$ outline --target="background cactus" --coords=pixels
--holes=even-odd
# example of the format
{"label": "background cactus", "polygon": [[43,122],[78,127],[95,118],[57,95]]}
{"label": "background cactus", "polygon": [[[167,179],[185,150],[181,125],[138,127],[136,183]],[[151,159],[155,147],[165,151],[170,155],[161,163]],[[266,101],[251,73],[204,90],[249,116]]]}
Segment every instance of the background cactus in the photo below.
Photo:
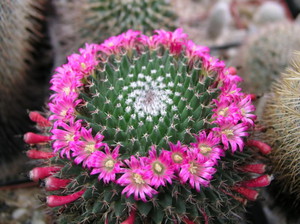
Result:
{"label": "background cactus", "polygon": [[52,37],[55,44],[57,46],[56,65],[62,63],[66,56],[72,53],[80,47],[86,42],[92,43],[102,41],[110,36],[119,34],[129,29],[136,29],[141,30],[145,33],[151,33],[156,29],[162,28],[174,30],[176,17],[170,9],[170,4],[164,0],[113,0],[109,1],[105,0],[89,0],[79,1],[73,0],[71,1],[59,0],[57,1],[53,1],[53,6],[55,10],[52,33]]}
{"label": "background cactus", "polygon": [[46,204],[53,207],[60,223],[82,223],[86,222],[103,223],[201,223],[235,223],[247,200],[255,200],[258,195],[257,188],[270,184],[271,177],[265,174],[264,155],[270,153],[270,147],[261,142],[247,139],[253,129],[255,116],[251,113],[254,109],[249,96],[241,92],[237,85],[241,78],[231,72],[235,70],[225,68],[224,63],[210,56],[206,47],[195,45],[180,28],[172,32],[158,30],[155,35],[148,37],[137,31],[130,30],[118,36],[113,36],[100,45],[88,44],[76,54],[68,56],[68,63],[56,69],[56,73],[51,80],[53,93],[50,97],[49,107],[50,111],[49,121],[36,113],[30,115],[44,134],[27,133],[24,137],[25,142],[34,146],[26,154],[32,159],[45,159],[39,167],[34,168],[30,173],[31,179],[35,181],[43,180],[47,191]]}
{"label": "background cactus", "polygon": [[[8,175],[11,177],[16,173],[20,172],[20,165],[16,164],[22,162],[17,159],[26,158],[22,152],[24,145],[22,138],[24,132],[30,130],[32,124],[28,118],[27,109],[33,110],[38,109],[40,110],[44,100],[42,96],[45,91],[43,83],[45,79],[44,74],[49,62],[48,58],[43,51],[47,48],[46,38],[43,34],[44,24],[43,10],[46,2],[42,0],[11,0],[7,1],[5,0],[0,2],[0,59],[0,135],[0,166],[2,171],[0,175],[0,183]],[[9,167],[8,163],[12,163]]]}
{"label": "background cactus", "polygon": [[299,103],[300,95],[299,91],[300,79],[300,73],[299,54],[298,52],[291,66],[287,70],[273,86],[271,94],[267,100],[262,119],[263,124],[268,128],[265,136],[263,136],[267,142],[271,144],[273,148],[273,150],[270,156],[275,177],[274,183],[270,190],[275,196],[275,205],[279,206],[284,210],[288,212],[287,218],[291,219],[299,216],[300,188],[300,172],[299,167],[300,163],[299,152],[299,124],[300,120],[299,109]]}
{"label": "background cactus", "polygon": [[245,82],[242,86],[247,92],[261,94],[269,91],[270,85],[284,70],[288,65],[294,50],[300,50],[300,41],[297,35],[300,31],[300,27],[295,24],[289,23],[282,23],[266,27],[261,29],[258,34],[253,34],[241,49],[241,52],[238,54],[239,58],[235,65],[242,67],[240,73]]}

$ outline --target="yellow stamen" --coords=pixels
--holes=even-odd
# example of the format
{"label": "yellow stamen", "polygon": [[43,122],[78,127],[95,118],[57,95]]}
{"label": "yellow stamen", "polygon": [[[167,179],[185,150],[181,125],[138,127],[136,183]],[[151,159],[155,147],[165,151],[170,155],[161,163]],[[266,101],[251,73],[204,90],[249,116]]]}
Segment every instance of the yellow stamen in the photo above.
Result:
{"label": "yellow stamen", "polygon": [[94,144],[87,144],[84,149],[87,153],[91,153],[95,151],[95,149]]}
{"label": "yellow stamen", "polygon": [[152,166],[153,170],[156,174],[161,174],[163,172],[164,168],[164,166],[159,162],[154,162]]}
{"label": "yellow stamen", "polygon": [[115,161],[111,159],[110,159],[106,161],[104,165],[106,168],[110,169],[114,167]]}
{"label": "yellow stamen", "polygon": [[133,179],[136,184],[144,184],[145,183],[141,175],[136,173],[133,174]]}
{"label": "yellow stamen", "polygon": [[197,167],[194,163],[190,163],[190,168],[189,169],[190,173],[194,174],[197,173]]}
{"label": "yellow stamen", "polygon": [[81,65],[82,69],[86,69],[86,64],[82,62]]}
{"label": "yellow stamen", "polygon": [[222,131],[222,133],[229,137],[232,136],[234,136],[233,130],[229,129],[226,129]]}
{"label": "yellow stamen", "polygon": [[204,155],[205,155],[209,154],[212,150],[212,148],[206,145],[203,145],[199,144],[198,147],[199,148],[201,153]]}
{"label": "yellow stamen", "polygon": [[173,153],[172,156],[173,161],[176,163],[181,163],[183,159],[182,155],[181,155],[177,153]]}
{"label": "yellow stamen", "polygon": [[66,136],[64,137],[67,142],[73,141],[74,139],[74,134],[66,134],[68,135],[64,135]]}

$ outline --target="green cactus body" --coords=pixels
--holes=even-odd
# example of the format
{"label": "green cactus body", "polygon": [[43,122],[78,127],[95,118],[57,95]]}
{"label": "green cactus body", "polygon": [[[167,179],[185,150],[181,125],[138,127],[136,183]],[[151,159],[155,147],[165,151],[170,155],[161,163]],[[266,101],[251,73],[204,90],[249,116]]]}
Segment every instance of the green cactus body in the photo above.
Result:
{"label": "green cactus body", "polygon": [[300,120],[299,109],[299,103],[300,95],[299,91],[300,79],[299,55],[295,55],[297,56],[292,64],[280,78],[272,87],[272,93],[268,99],[264,111],[262,119],[263,124],[268,128],[267,134],[263,136],[266,141],[273,146],[273,150],[270,156],[275,177],[274,187],[271,188],[272,193],[276,196],[276,205],[293,214],[288,216],[288,219],[294,217],[299,217],[298,213],[299,209],[300,195],[299,144],[299,124]]}
{"label": "green cactus body", "polygon": [[258,34],[251,37],[242,48],[239,57],[241,56],[241,60],[239,63],[242,69],[240,74],[245,81],[242,86],[247,92],[261,94],[269,91],[271,82],[275,81],[288,65],[294,50],[300,49],[300,41],[297,35],[300,31],[300,27],[295,24],[287,23],[280,24],[276,24],[262,29]]}
{"label": "green cactus body", "polygon": [[[70,55],[68,63],[58,68],[51,81],[53,93],[50,98],[49,108],[50,112],[49,121],[38,116],[34,119],[42,129],[45,135],[37,135],[29,132],[24,136],[25,142],[35,145],[38,150],[32,149],[27,153],[30,158],[44,158],[44,163],[30,172],[30,177],[34,180],[44,179],[45,188],[48,192],[46,202],[59,216],[59,223],[223,223],[238,223],[237,214],[241,213],[247,200],[255,200],[258,195],[256,188],[270,184],[270,176],[265,175],[264,157],[259,155],[262,148],[254,143],[246,146],[246,140],[254,125],[255,116],[251,113],[254,109],[249,96],[242,93],[236,85],[240,80],[239,76],[232,75],[222,62],[210,56],[206,47],[198,46],[187,40],[187,36],[180,28],[172,32],[160,30],[155,35],[148,37],[137,31],[130,30],[118,36],[111,37],[102,44],[87,44],[85,49],[80,49],[80,54]],[[265,150],[262,154],[269,153],[269,147],[264,144]]]}

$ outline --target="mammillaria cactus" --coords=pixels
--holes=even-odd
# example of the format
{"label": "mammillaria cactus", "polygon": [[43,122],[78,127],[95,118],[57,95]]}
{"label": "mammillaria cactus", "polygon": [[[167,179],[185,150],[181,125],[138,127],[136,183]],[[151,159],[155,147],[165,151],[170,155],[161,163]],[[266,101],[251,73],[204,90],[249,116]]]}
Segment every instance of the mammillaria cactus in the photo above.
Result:
{"label": "mammillaria cactus", "polygon": [[65,58],[66,54],[69,54],[76,50],[86,42],[102,41],[111,36],[117,35],[129,29],[137,29],[149,34],[158,28],[173,29],[176,18],[175,13],[170,10],[171,5],[164,0],[109,0],[85,0],[81,1],[73,0],[69,1],[61,0],[55,0],[53,3],[57,16],[53,18],[58,21],[53,23],[53,40],[57,42],[58,47],[57,49],[58,53],[57,57],[59,57],[58,61],[61,61],[60,57]]}
{"label": "mammillaria cactus", "polygon": [[292,23],[281,23],[279,24],[275,24],[262,29],[258,34],[253,34],[241,49],[239,57],[240,62],[238,64],[242,67],[241,74],[242,77],[245,81],[243,85],[244,89],[252,93],[261,94],[269,91],[271,83],[276,80],[288,65],[294,50],[300,50],[300,41],[297,35],[300,30],[300,26]]}
{"label": "mammillaria cactus", "polygon": [[241,79],[236,75],[233,68],[226,68],[223,62],[210,56],[208,48],[194,44],[180,28],[172,32],[159,30],[152,36],[148,37],[137,31],[130,30],[118,36],[113,36],[100,45],[88,44],[76,54],[68,56],[68,63],[56,69],[56,73],[51,80],[53,93],[49,103],[50,114],[48,120],[34,111],[30,115],[45,135],[27,133],[24,137],[24,141],[34,146],[26,154],[32,159],[44,159],[41,165],[30,172],[30,176],[34,181],[43,180],[47,191],[46,203],[59,214],[59,223],[235,223],[247,200],[255,200],[258,195],[257,187],[262,187],[270,184],[270,176],[265,174],[264,155],[270,153],[270,147],[263,143],[248,139],[253,129],[255,116],[251,113],[255,109],[251,102],[250,96],[243,93],[237,86]]}
{"label": "mammillaria cactus", "polygon": [[290,213],[288,218],[295,217],[299,217],[300,187],[300,182],[299,167],[300,163],[299,154],[299,123],[300,119],[299,110],[299,103],[300,95],[299,91],[300,79],[300,75],[299,52],[293,63],[281,77],[272,87],[271,95],[268,99],[263,114],[262,121],[268,130],[264,136],[265,140],[273,146],[273,150],[270,156],[275,177],[274,188],[272,188],[273,194],[275,192],[277,204]]}

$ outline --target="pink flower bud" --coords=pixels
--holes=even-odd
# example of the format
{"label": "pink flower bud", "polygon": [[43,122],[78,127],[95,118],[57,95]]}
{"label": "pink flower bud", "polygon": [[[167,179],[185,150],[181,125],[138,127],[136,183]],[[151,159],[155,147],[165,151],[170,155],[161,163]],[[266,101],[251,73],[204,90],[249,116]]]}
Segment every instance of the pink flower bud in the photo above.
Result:
{"label": "pink flower bud", "polygon": [[195,223],[187,218],[183,218],[183,220],[182,221],[186,224],[195,224]]}
{"label": "pink flower bud", "polygon": [[237,73],[237,69],[234,67],[228,67],[228,71],[230,75],[236,75]]}
{"label": "pink flower bud", "polygon": [[271,147],[265,143],[261,142],[262,141],[253,140],[249,140],[248,142],[247,140],[247,145],[249,146],[253,146],[259,149],[260,152],[265,155],[269,154],[271,151]]}
{"label": "pink flower bud", "polygon": [[255,94],[249,94],[251,99],[251,101],[253,101],[257,99],[257,95]]}
{"label": "pink flower bud", "polygon": [[266,169],[266,165],[264,164],[250,164],[246,165],[238,168],[242,171],[245,172],[255,173],[258,174],[262,174],[264,173]]}
{"label": "pink flower bud", "polygon": [[272,177],[268,175],[264,175],[260,176],[256,178],[249,180],[240,182],[241,185],[245,187],[264,187],[269,185],[272,179]]}
{"label": "pink flower bud", "polygon": [[32,159],[48,159],[54,157],[54,154],[51,152],[47,152],[34,149],[31,149],[26,152],[27,157],[31,158]]}
{"label": "pink flower bud", "polygon": [[31,132],[27,132],[24,136],[24,142],[28,144],[34,144],[46,142],[50,141],[50,136],[46,136],[37,134]]}
{"label": "pink flower bud", "polygon": [[53,195],[47,196],[46,201],[47,206],[51,207],[55,207],[64,205],[72,202],[76,200],[82,196],[84,194],[85,190],[81,190],[81,191],[76,192],[72,194],[64,196]]}
{"label": "pink flower bud", "polygon": [[124,221],[120,224],[134,224],[135,219],[136,215],[136,210],[135,209],[131,211],[128,218]]}
{"label": "pink flower bud", "polygon": [[35,122],[41,127],[50,127],[51,125],[51,123],[44,117],[39,113],[35,111],[31,111],[29,114],[29,118],[34,122]]}
{"label": "pink flower bud", "polygon": [[233,186],[233,190],[237,192],[242,195],[249,200],[253,201],[257,199],[258,195],[258,192],[255,190],[243,187],[239,187],[235,186],[234,188]]}
{"label": "pink flower bud", "polygon": [[31,180],[36,181],[36,182],[47,177],[60,170],[62,168],[58,167],[36,167],[29,172],[29,176]]}
{"label": "pink flower bud", "polygon": [[71,180],[67,179],[62,179],[56,178],[52,176],[50,176],[45,179],[45,189],[48,191],[53,191],[61,189],[66,187],[67,185]]}

